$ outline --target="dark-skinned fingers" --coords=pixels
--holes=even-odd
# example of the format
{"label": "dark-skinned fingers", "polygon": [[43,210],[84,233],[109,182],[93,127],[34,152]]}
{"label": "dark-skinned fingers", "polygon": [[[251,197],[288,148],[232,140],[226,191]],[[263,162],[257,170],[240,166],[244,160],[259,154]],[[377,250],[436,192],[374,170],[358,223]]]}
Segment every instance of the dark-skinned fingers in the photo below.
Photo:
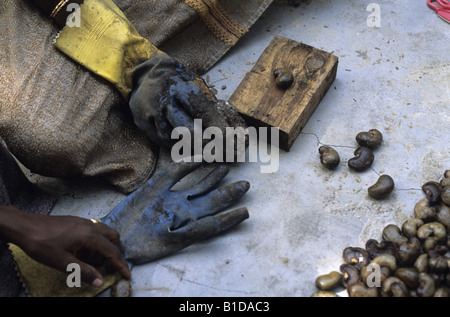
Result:
{"label": "dark-skinned fingers", "polygon": [[120,234],[114,229],[101,222],[97,222],[94,224],[94,228],[102,235],[107,239],[113,243],[116,247],[120,249],[121,247],[120,238]]}
{"label": "dark-skinned fingers", "polygon": [[188,198],[196,196],[201,195],[209,191],[225,177],[229,172],[229,166],[221,165],[214,169],[197,184],[190,188],[186,190]]}
{"label": "dark-skinned fingers", "polygon": [[131,273],[127,263],[122,254],[119,248],[114,245],[107,239],[102,236],[91,240],[85,247],[86,247],[93,252],[100,254],[103,256],[105,264],[110,268],[119,273],[123,277],[127,279],[131,278]]}
{"label": "dark-skinned fingers", "polygon": [[208,238],[208,237],[220,234],[234,227],[250,217],[247,208],[244,207],[223,213],[205,217],[192,222],[176,230],[170,232],[172,240],[184,241],[187,245],[188,244]]}
{"label": "dark-skinned fingers", "polygon": [[65,262],[66,262],[65,267],[60,269],[60,270],[64,272],[73,264],[78,264],[80,271],[80,277],[82,281],[96,287],[100,287],[103,285],[104,281],[103,277],[97,269],[93,266],[85,262],[84,262],[72,255],[67,255]]}
{"label": "dark-skinned fingers", "polygon": [[47,257],[43,259],[32,257],[37,261],[48,266],[53,268],[63,273],[79,273],[81,281],[92,285],[96,287],[99,287],[103,285],[103,278],[99,271],[93,266],[81,260],[74,255],[70,252],[63,251],[56,254],[52,254],[52,257]]}
{"label": "dark-skinned fingers", "polygon": [[99,253],[86,248],[84,248],[74,253],[74,256],[78,259],[83,262],[85,262],[95,267],[99,267],[103,265],[105,260],[104,256]]}
{"label": "dark-skinned fingers", "polygon": [[214,214],[227,208],[237,201],[239,199],[248,191],[250,187],[250,183],[246,181],[239,181],[234,183],[226,185],[214,190],[207,194],[203,196],[196,198],[191,201],[193,207],[192,210],[193,216],[197,219],[205,216]]}

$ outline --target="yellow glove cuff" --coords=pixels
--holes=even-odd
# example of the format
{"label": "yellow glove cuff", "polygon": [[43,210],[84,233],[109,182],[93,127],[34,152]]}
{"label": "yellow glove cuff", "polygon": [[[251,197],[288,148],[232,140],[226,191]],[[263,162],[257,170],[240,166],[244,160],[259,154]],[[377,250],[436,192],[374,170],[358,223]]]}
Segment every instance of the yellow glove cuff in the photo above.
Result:
{"label": "yellow glove cuff", "polygon": [[85,0],[81,7],[81,22],[80,27],[66,25],[56,41],[56,47],[64,53],[91,71],[104,78],[116,86],[120,93],[128,100],[132,89],[132,72],[134,67],[161,53],[157,48],[139,34],[135,28],[118,7],[110,0]]}

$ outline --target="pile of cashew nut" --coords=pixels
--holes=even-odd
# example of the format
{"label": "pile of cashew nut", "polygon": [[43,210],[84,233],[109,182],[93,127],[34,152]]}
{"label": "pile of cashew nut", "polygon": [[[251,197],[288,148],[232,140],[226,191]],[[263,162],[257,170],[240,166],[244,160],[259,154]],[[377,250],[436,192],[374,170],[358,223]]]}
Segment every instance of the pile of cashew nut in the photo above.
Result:
{"label": "pile of cashew nut", "polygon": [[344,287],[350,297],[450,297],[450,170],[446,170],[440,182],[432,181],[425,183],[422,187],[425,197],[416,203],[414,210],[414,216],[405,221],[401,228],[393,224],[389,224],[383,229],[381,242],[371,239],[366,242],[365,248],[353,247],[345,248],[343,254],[344,261],[339,270],[317,277],[315,284],[318,289],[312,296],[317,297],[336,297],[334,290],[340,287]]}

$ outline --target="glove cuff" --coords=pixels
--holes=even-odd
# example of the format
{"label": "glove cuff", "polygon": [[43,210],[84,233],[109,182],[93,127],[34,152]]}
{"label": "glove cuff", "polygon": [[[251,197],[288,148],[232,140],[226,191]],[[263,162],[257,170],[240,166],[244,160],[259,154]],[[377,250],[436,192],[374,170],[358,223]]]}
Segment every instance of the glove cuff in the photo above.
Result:
{"label": "glove cuff", "polygon": [[104,78],[116,86],[120,93],[128,100],[132,87],[132,74],[134,67],[161,53],[157,48],[139,34],[135,28],[118,7],[110,0],[85,0],[80,7],[80,14],[81,22],[79,27],[66,25],[60,34],[55,44],[57,48],[77,62],[96,74]]}

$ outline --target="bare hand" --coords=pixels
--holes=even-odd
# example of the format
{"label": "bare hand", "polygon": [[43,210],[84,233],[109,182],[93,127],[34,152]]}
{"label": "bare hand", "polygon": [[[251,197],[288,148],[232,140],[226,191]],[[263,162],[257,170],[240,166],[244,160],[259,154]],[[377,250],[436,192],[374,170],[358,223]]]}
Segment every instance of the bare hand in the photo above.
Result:
{"label": "bare hand", "polygon": [[[32,258],[41,263],[65,273],[69,263],[77,263],[81,270],[81,280],[99,288],[103,283],[103,277],[94,266],[104,265],[110,270],[119,272],[123,278],[130,279],[131,275],[129,268],[120,251],[120,238],[118,232],[101,223],[95,223],[87,219],[71,216],[50,216],[29,214],[12,207],[0,207],[0,237],[16,244],[20,247]],[[8,225],[4,227],[5,219]]]}

